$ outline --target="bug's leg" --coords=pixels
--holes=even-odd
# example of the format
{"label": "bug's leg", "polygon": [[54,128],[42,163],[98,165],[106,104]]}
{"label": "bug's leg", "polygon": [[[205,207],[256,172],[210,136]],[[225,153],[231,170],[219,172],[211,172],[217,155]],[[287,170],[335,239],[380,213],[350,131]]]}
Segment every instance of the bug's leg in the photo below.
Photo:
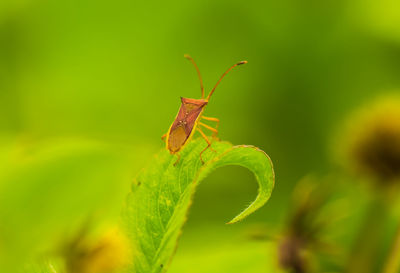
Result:
{"label": "bug's leg", "polygon": [[213,132],[213,133],[218,134],[218,130],[217,129],[210,126],[201,122],[198,122],[198,124],[208,129]]}
{"label": "bug's leg", "polygon": [[202,150],[200,154],[200,158],[203,165],[205,163],[202,157],[202,154],[209,148],[215,152],[217,152],[213,149],[212,149],[210,140],[207,137],[201,129],[197,127],[197,129],[202,136],[204,138],[208,145]]}
{"label": "bug's leg", "polygon": [[221,121],[217,118],[202,116],[201,118],[205,120],[212,121],[216,122],[216,128],[215,126],[216,133],[214,130],[213,133],[214,131],[213,137],[216,137],[218,140],[218,130],[220,122]]}
{"label": "bug's leg", "polygon": [[181,157],[179,153],[175,154],[177,155],[177,159],[173,165],[176,166],[179,161],[180,161]]}
{"label": "bug's leg", "polygon": [[199,125],[202,126],[207,129],[213,132],[213,133],[212,137],[216,138],[218,140],[217,134],[218,136],[218,131],[217,129],[210,126],[201,122],[198,122]]}
{"label": "bug's leg", "polygon": [[167,134],[166,132],[161,138],[164,142],[165,142],[165,141]]}
{"label": "bug's leg", "polygon": [[220,121],[218,118],[209,117],[203,116],[201,116],[201,118],[206,120],[213,121],[217,123],[216,127],[218,128]]}

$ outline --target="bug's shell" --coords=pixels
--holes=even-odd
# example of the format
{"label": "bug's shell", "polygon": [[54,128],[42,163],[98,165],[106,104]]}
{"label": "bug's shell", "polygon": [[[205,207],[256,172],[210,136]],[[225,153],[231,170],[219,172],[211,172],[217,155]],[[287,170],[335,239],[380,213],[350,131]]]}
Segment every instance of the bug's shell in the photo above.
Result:
{"label": "bug's shell", "polygon": [[190,139],[194,133],[196,128],[197,122],[203,111],[205,106],[207,105],[208,101],[204,99],[195,99],[185,98],[181,97],[181,105],[178,113],[167,134],[166,142],[167,148],[171,154],[178,152]]}

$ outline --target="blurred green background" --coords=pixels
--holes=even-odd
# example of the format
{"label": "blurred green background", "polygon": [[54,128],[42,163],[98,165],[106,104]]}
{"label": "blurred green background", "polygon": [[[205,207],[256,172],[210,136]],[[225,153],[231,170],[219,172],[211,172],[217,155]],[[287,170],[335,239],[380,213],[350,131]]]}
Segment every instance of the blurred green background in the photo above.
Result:
{"label": "blurred green background", "polygon": [[[206,115],[220,118],[220,137],[235,144],[252,144],[266,151],[272,158],[276,173],[276,186],[270,202],[247,221],[232,227],[223,225],[256,196],[256,182],[246,170],[230,167],[214,172],[199,188],[171,272],[186,272],[188,266],[206,259],[232,265],[239,272],[257,272],[246,266],[246,262],[260,268],[269,263],[262,254],[265,248],[246,246],[238,254],[231,245],[243,241],[242,234],[255,223],[262,223],[276,229],[285,221],[293,187],[299,179],[310,173],[325,174],[336,168],[331,143],[340,132],[340,124],[353,109],[385,93],[398,93],[400,89],[400,2],[396,0],[282,1],[110,1],[78,0],[62,1],[40,0],[1,0],[0,5],[0,135],[1,139],[0,194],[1,214],[5,217],[0,227],[12,234],[21,234],[14,227],[29,225],[40,234],[46,224],[43,219],[54,218],[51,222],[55,230],[72,228],[88,214],[100,211],[99,221],[116,221],[131,181],[137,172],[151,162],[153,154],[163,147],[160,137],[167,131],[179,108],[181,97],[200,98],[199,84],[194,68],[182,55],[187,52],[197,61],[208,92],[228,66],[242,60],[248,60],[248,64],[231,72],[218,87],[207,108]],[[72,215],[58,215],[57,207],[68,208]],[[32,233],[27,235],[16,245],[31,242]],[[254,253],[237,265],[244,252]],[[0,238],[0,250],[7,240]],[[215,265],[214,272],[223,272]],[[218,249],[228,244],[224,251]]]}

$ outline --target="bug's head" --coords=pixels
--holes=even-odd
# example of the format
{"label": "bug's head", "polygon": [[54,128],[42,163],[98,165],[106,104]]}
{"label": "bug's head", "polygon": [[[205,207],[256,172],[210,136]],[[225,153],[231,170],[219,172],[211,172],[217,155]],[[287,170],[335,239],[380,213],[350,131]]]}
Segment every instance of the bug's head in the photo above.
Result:
{"label": "bug's head", "polygon": [[203,81],[201,76],[200,71],[197,65],[193,59],[192,57],[187,54],[185,54],[184,57],[191,61],[194,66],[196,70],[200,81],[200,85],[202,94],[202,97],[201,98],[208,102],[208,101],[212,95],[219,84],[226,75],[227,74],[235,67],[239,65],[245,64],[248,62],[246,61],[241,61],[235,64],[225,71],[216,84],[211,91],[207,97],[208,98],[205,98]]}

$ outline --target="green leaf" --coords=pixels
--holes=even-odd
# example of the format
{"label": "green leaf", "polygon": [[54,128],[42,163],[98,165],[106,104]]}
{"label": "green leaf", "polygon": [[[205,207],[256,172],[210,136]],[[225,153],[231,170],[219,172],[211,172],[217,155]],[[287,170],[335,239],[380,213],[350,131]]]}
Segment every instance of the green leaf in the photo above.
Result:
{"label": "green leaf", "polygon": [[196,185],[211,172],[220,167],[228,165],[237,165],[245,167],[254,173],[259,186],[258,196],[253,203],[228,223],[234,223],[243,219],[265,204],[270,197],[274,184],[274,174],[271,159],[261,150],[252,146],[234,146],[226,142],[213,142],[212,147],[214,151],[210,149],[203,154],[205,165],[201,161],[199,155],[206,145],[202,138],[191,142],[180,152],[181,158],[177,165],[173,166],[177,159],[176,155],[170,155],[168,151],[164,150],[159,153],[147,169],[141,172],[133,184],[132,191],[129,196],[127,207],[124,213],[124,222],[128,236],[132,242],[132,263],[126,271],[140,273],[152,273],[161,272],[165,269],[174,253],[181,230],[186,217]]}

